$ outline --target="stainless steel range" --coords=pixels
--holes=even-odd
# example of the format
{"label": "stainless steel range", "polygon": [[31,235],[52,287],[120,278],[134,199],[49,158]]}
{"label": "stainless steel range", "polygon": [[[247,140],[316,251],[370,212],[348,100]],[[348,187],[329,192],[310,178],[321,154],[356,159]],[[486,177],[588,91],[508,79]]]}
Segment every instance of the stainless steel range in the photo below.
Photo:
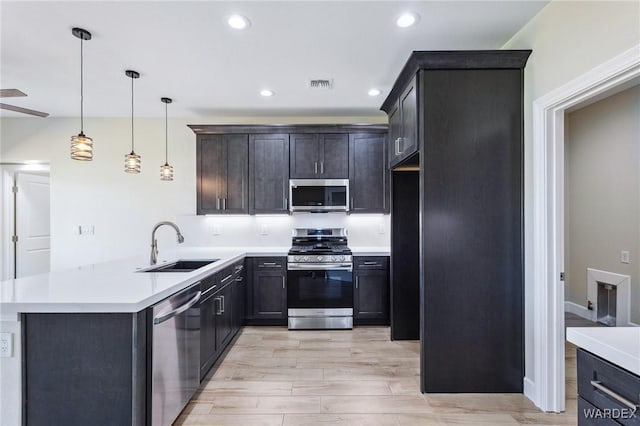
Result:
{"label": "stainless steel range", "polygon": [[292,247],[288,254],[287,283],[288,329],[351,329],[353,325],[353,272],[352,253],[347,244],[346,228],[303,228],[293,230]]}

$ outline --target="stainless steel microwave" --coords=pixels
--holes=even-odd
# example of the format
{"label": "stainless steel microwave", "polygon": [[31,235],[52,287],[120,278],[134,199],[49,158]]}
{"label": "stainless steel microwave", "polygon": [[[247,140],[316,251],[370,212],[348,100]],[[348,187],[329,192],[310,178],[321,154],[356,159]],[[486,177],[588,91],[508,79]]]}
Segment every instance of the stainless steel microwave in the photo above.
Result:
{"label": "stainless steel microwave", "polygon": [[347,212],[349,209],[349,179],[291,179],[289,189],[290,212]]}

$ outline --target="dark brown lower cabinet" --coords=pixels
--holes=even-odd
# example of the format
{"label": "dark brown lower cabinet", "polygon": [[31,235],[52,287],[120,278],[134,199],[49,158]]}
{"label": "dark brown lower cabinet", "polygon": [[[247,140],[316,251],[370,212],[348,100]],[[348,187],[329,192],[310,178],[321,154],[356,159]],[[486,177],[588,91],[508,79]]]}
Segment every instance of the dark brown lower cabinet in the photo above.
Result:
{"label": "dark brown lower cabinet", "polygon": [[354,325],[389,325],[389,282],[388,257],[356,257],[354,263],[355,267],[354,272]]}
{"label": "dark brown lower cabinet", "polygon": [[251,279],[247,287],[250,310],[247,314],[247,323],[254,325],[286,325],[287,317],[286,288],[286,257],[259,257],[250,259],[252,266]]}

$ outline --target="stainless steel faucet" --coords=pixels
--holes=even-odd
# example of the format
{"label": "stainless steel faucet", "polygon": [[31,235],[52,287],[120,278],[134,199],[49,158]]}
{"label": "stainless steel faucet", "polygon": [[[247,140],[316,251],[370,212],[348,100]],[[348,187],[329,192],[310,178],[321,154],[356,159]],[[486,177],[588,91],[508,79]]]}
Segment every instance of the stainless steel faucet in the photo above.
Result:
{"label": "stainless steel faucet", "polygon": [[184,242],[184,238],[180,231],[179,227],[175,223],[168,221],[164,221],[157,223],[154,227],[152,231],[151,240],[152,241],[151,246],[150,264],[153,265],[157,263],[157,257],[158,253],[157,242],[155,235],[157,229],[164,225],[170,226],[174,228],[177,234],[177,242],[180,244]]}

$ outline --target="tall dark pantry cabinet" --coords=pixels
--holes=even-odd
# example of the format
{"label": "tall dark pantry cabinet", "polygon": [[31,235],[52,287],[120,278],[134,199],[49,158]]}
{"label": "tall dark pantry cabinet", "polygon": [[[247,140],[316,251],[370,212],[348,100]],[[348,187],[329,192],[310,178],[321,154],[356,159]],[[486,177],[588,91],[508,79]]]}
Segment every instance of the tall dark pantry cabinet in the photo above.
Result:
{"label": "tall dark pantry cabinet", "polygon": [[[421,391],[431,393],[470,392],[522,392],[524,371],[523,191],[523,70],[531,51],[497,51],[413,52],[382,107],[390,119],[389,149],[392,178],[391,318],[393,338],[414,338],[418,336],[402,336],[395,324],[418,324],[421,343]],[[400,297],[408,292],[419,294],[419,302]],[[419,318],[407,318],[417,313]]]}

